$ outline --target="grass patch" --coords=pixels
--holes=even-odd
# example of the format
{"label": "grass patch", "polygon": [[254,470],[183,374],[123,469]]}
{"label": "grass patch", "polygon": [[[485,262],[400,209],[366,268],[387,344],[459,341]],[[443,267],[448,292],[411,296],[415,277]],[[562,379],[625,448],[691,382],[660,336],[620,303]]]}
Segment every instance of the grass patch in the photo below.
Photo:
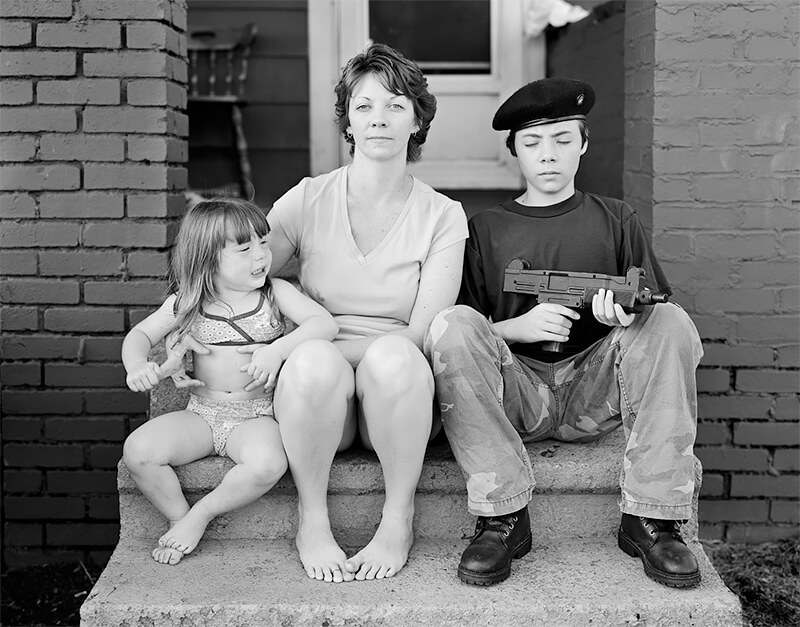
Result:
{"label": "grass patch", "polygon": [[82,564],[69,563],[36,566],[32,566],[3,573],[0,579],[2,586],[2,599],[0,603],[0,624],[6,626],[78,626],[80,621],[79,609],[103,569],[95,567],[86,567]]}
{"label": "grass patch", "polygon": [[[704,543],[704,548],[726,585],[741,599],[746,623],[752,627],[795,627],[800,625],[800,537],[779,542],[756,545],[726,544],[715,542]],[[100,573],[100,568],[87,568],[82,564],[58,564],[30,567],[7,572],[2,575],[2,601],[0,605],[0,624],[8,627],[51,626],[79,626],[79,609]]]}
{"label": "grass patch", "polygon": [[795,627],[800,625],[800,537],[779,542],[755,545],[710,543],[704,545],[705,550],[724,582],[742,601],[744,617],[752,627]]}

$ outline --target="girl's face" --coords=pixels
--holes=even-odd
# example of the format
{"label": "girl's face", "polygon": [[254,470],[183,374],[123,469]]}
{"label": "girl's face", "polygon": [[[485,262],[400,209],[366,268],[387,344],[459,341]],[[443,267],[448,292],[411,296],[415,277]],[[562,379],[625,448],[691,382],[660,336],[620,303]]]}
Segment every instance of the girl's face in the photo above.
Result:
{"label": "girl's face", "polygon": [[574,179],[577,172],[581,157],[586,151],[588,143],[582,145],[579,124],[575,119],[556,123],[539,125],[520,130],[516,134],[514,140],[520,168],[527,182],[528,194],[532,193],[546,204],[552,204],[570,197],[574,192]]}
{"label": "girl's face", "polygon": [[268,244],[268,235],[260,238],[254,232],[249,242],[238,244],[235,240],[229,239],[225,247],[221,252],[217,271],[214,283],[217,290],[221,293],[226,290],[241,291],[247,292],[259,289],[264,286],[271,263],[272,257]]}
{"label": "girl's face", "polygon": [[375,160],[406,159],[407,148],[410,135],[419,129],[415,116],[412,102],[407,96],[395,94],[386,89],[376,75],[369,73],[360,79],[353,88],[348,107],[349,133],[353,135],[356,152]]}

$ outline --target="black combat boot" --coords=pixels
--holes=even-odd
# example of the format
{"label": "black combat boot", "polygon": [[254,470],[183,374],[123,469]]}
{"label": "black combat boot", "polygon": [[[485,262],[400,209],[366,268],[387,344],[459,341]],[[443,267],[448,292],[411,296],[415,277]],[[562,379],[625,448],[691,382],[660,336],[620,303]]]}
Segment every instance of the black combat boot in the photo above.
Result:
{"label": "black combat boot", "polygon": [[528,510],[527,506],[518,511],[507,515],[488,517],[479,517],[476,524],[475,534],[462,555],[458,570],[458,577],[466,583],[487,586],[503,581],[510,576],[512,559],[522,557],[530,551],[532,542]]}
{"label": "black combat boot", "polygon": [[618,534],[618,545],[628,556],[641,557],[646,575],[658,582],[671,587],[692,587],[700,582],[701,577],[697,560],[685,543],[678,529],[678,521],[646,518],[623,514]]}

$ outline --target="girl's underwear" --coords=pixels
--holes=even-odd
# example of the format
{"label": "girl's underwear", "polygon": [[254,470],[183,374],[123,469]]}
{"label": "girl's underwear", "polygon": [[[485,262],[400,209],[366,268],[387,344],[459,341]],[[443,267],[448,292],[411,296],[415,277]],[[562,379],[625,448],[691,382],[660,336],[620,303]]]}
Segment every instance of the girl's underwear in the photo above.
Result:
{"label": "girl's underwear", "polygon": [[237,400],[233,401],[214,399],[191,394],[186,410],[196,413],[207,422],[212,432],[214,452],[221,456],[227,456],[226,448],[228,439],[233,429],[240,424],[249,420],[257,418],[274,418],[272,396],[246,400]]}

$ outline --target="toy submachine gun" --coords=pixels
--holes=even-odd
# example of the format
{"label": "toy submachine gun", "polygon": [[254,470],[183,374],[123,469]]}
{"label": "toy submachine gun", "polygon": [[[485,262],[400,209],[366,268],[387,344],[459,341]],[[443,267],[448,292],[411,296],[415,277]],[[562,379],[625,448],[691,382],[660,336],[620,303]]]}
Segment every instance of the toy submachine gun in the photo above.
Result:
{"label": "toy submachine gun", "polygon": [[[614,295],[614,302],[620,304],[627,313],[641,312],[645,306],[668,302],[668,294],[654,292],[643,287],[644,269],[633,266],[628,269],[625,276],[618,276],[595,273],[569,272],[542,270],[531,270],[527,261],[520,259],[513,259],[505,271],[503,291],[537,296],[539,303],[551,303],[573,308],[591,307],[593,297],[601,289],[611,290]],[[561,342],[544,342],[541,349],[553,352],[563,352],[563,347]]]}

